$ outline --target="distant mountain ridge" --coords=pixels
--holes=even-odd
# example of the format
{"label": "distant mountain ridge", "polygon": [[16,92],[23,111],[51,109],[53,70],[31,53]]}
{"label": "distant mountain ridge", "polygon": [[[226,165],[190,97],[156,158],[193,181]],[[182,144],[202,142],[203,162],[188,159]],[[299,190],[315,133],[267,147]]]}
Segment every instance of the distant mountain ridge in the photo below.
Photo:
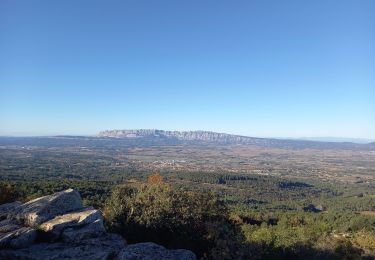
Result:
{"label": "distant mountain ridge", "polygon": [[196,131],[170,131],[154,129],[133,129],[131,130],[109,130],[103,131],[98,134],[99,137],[127,138],[155,137],[174,138],[185,141],[204,141],[213,142],[236,143],[252,143],[256,140],[277,140],[275,139],[259,138],[237,135],[207,131],[198,130]]}
{"label": "distant mountain ridge", "polygon": [[207,131],[170,131],[154,129],[133,129],[131,130],[108,130],[99,132],[98,137],[112,138],[129,139],[145,138],[146,139],[158,139],[173,140],[185,142],[207,142],[221,144],[233,144],[256,145],[268,147],[310,148],[345,148],[354,149],[358,148],[360,149],[365,148],[366,145],[347,142],[329,142],[306,140],[263,138],[252,137]]}

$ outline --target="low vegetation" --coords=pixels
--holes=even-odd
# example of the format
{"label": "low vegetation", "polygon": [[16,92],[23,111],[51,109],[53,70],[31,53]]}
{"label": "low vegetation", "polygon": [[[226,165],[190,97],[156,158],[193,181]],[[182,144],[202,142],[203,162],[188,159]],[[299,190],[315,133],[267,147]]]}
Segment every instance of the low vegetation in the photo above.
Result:
{"label": "low vegetation", "polygon": [[[0,195],[1,203],[17,200],[26,200],[70,187],[78,189],[87,203],[102,208],[109,229],[122,235],[131,243],[146,241],[153,241],[169,248],[183,248],[192,249],[200,258],[221,259],[238,259],[242,258],[265,259],[314,259],[318,256],[323,259],[371,259],[375,254],[375,217],[367,212],[375,211],[375,203],[373,195],[374,187],[361,184],[349,186],[325,183],[302,183],[298,180],[283,180],[273,177],[237,174],[195,173],[182,174],[170,173],[169,174],[143,175],[139,178],[120,182],[113,181],[67,180],[59,182],[45,181],[34,182],[4,181],[0,183]],[[310,205],[321,208],[321,211],[305,210]]]}

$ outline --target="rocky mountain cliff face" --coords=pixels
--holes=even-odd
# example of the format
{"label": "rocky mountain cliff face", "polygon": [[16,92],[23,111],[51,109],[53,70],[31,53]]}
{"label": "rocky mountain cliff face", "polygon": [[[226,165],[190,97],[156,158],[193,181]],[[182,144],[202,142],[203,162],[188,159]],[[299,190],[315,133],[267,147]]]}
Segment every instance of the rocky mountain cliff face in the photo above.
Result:
{"label": "rocky mountain cliff face", "polygon": [[184,143],[191,143],[189,142],[198,143],[202,143],[207,142],[215,144],[236,145],[254,145],[264,147],[289,148],[295,149],[296,148],[341,149],[361,149],[370,150],[374,148],[369,144],[361,144],[346,142],[328,142],[314,141],[286,139],[260,138],[236,135],[221,133],[206,131],[170,131],[150,129],[137,129],[133,130],[109,130],[103,131],[98,134],[98,137],[111,138],[118,138],[130,140],[133,139],[144,139],[150,141],[162,140],[167,141],[173,141],[173,140]]}
{"label": "rocky mountain cliff face", "polygon": [[176,250],[168,250],[161,246],[153,243],[142,243],[127,245],[124,239],[119,235],[107,233],[104,227],[101,212],[91,207],[83,207],[81,198],[78,192],[70,189],[64,191],[32,200],[24,204],[16,202],[0,205],[0,259],[44,259],[114,259],[118,260],[133,259],[183,259],[187,260],[196,259],[195,255],[190,251],[182,249]]}
{"label": "rocky mountain cliff face", "polygon": [[255,144],[258,142],[272,142],[273,139],[258,138],[243,136],[212,132],[208,131],[171,131],[148,129],[137,129],[133,130],[111,130],[103,131],[98,134],[99,137],[126,138],[139,138],[143,137],[166,138],[174,138],[179,140],[188,141],[205,141],[210,142],[233,143],[238,143]]}

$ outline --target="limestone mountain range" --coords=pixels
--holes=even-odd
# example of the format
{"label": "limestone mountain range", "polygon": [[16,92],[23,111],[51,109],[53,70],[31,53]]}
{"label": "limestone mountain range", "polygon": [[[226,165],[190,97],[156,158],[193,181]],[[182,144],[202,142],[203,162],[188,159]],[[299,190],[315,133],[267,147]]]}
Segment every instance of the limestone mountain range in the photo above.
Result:
{"label": "limestone mountain range", "polygon": [[173,140],[183,142],[195,142],[202,143],[206,142],[220,144],[225,144],[234,145],[238,144],[243,145],[254,145],[266,147],[279,147],[302,148],[332,148],[365,149],[373,149],[375,143],[366,144],[362,144],[347,142],[329,142],[306,140],[289,139],[269,138],[262,138],[237,135],[198,130],[199,131],[170,131],[154,129],[132,129],[128,130],[107,130],[99,132],[97,136],[99,137],[112,138],[131,139],[142,138],[152,140],[164,139],[167,140]]}

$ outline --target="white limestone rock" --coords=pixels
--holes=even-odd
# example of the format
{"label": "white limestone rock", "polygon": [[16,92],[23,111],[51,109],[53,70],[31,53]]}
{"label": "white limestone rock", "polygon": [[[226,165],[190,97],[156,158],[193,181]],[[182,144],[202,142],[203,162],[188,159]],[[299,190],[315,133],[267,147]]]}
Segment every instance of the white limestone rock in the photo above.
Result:
{"label": "white limestone rock", "polygon": [[73,239],[74,235],[74,232],[79,232],[79,228],[81,228],[86,225],[96,222],[96,225],[92,225],[88,228],[85,228],[86,238],[89,232],[92,232],[92,236],[101,232],[105,232],[102,216],[100,211],[92,208],[93,207],[88,207],[88,208],[70,213],[62,215],[57,216],[50,220],[41,224],[39,228],[48,234],[49,239],[58,239],[63,233],[67,233],[63,230],[70,228],[69,229],[67,237]]}
{"label": "white limestone rock", "polygon": [[81,209],[83,208],[82,201],[80,194],[76,191],[72,189],[69,189],[64,191],[32,200],[18,207],[14,217],[19,221],[25,225],[30,226],[36,226],[55,217],[55,216],[67,213],[72,211]]}
{"label": "white limestone rock", "polygon": [[94,260],[101,260],[114,259],[118,253],[125,245],[124,241],[120,236],[113,234],[107,234],[100,237],[84,240],[79,243],[42,243],[33,245],[29,248],[14,250],[4,250],[0,251],[0,259],[7,260],[57,260],[66,259],[87,260],[85,259]]}
{"label": "white limestone rock", "polygon": [[9,219],[5,219],[1,221],[0,222],[0,236],[1,234],[1,233],[5,233],[13,231],[20,228],[21,227],[15,220]]}
{"label": "white limestone rock", "polygon": [[12,213],[18,207],[23,204],[21,202],[15,201],[17,202],[8,203],[0,205],[0,220],[7,218],[8,214]]}
{"label": "white limestone rock", "polygon": [[143,243],[131,244],[121,251],[115,260],[161,260],[159,259],[168,260],[196,260],[195,254],[188,250],[181,249],[175,250],[169,250],[164,247],[150,242],[146,242],[148,243]]}
{"label": "white limestone rock", "polygon": [[0,248],[22,248],[30,246],[35,240],[37,236],[37,233],[35,229],[28,227],[21,227],[21,228],[5,233],[0,233]]}
{"label": "white limestone rock", "polygon": [[103,224],[103,220],[99,219],[98,219],[93,222],[77,229],[76,227],[72,227],[65,229],[62,233],[61,237],[63,241],[68,242],[74,242],[76,243],[85,239],[90,238],[97,237],[105,233],[105,229]]}

